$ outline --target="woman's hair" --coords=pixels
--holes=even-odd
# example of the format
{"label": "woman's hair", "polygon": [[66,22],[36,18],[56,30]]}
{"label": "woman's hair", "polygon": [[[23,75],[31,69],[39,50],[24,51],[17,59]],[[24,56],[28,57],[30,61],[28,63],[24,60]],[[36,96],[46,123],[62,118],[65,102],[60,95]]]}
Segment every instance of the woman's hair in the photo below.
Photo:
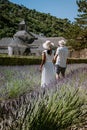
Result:
{"label": "woman's hair", "polygon": [[51,54],[52,52],[52,50],[47,50],[47,54]]}

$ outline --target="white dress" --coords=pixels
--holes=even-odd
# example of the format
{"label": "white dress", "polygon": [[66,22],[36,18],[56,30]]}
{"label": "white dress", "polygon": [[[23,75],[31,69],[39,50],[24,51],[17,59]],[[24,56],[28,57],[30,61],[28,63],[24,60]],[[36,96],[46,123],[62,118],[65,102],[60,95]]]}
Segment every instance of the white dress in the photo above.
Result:
{"label": "white dress", "polygon": [[[46,87],[47,85],[51,86],[49,85],[55,81],[55,72],[54,63],[53,65],[52,60],[54,55],[53,51],[51,55],[47,54],[47,50],[44,50],[46,51],[42,51],[45,52],[46,56],[46,61],[44,65],[43,66],[42,71],[41,84],[42,87]],[[43,54],[43,53],[42,52],[42,54]]]}

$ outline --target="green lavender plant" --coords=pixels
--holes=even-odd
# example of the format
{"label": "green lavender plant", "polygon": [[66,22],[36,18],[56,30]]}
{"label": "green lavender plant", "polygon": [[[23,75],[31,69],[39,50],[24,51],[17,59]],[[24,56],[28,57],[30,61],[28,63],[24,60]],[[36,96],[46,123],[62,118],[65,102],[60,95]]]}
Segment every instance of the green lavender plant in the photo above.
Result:
{"label": "green lavender plant", "polygon": [[[60,90],[52,94],[51,92],[47,93],[47,95],[44,95],[41,99],[40,95],[37,101],[36,99],[36,105],[35,103],[34,108],[30,117],[30,112],[28,113],[27,114],[24,124],[26,124],[26,130],[28,129],[31,130],[47,130],[45,129],[52,130],[64,130],[75,125],[79,125],[80,124],[82,119],[83,119],[83,114],[86,114],[87,116],[87,106],[85,104],[85,99],[80,97],[79,89],[72,89],[70,85],[70,90],[68,89],[66,85],[65,86],[61,86],[61,88]],[[62,87],[63,87],[65,88],[62,89]],[[84,121],[85,123],[85,120]]]}

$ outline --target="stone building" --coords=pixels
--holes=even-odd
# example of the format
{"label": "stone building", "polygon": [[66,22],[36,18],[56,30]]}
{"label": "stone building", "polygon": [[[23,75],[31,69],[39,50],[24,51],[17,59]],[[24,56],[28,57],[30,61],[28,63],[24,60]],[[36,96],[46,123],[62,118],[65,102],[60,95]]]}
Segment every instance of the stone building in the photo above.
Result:
{"label": "stone building", "polygon": [[[19,23],[19,30],[12,36],[14,37],[8,38],[10,37],[6,38],[2,38],[0,41],[0,54],[8,54],[9,56],[16,55],[34,55],[38,56],[41,55],[42,52],[44,48],[43,49],[42,45],[46,40],[49,40],[54,43],[55,47],[55,49],[58,45],[58,41],[63,39],[64,40],[66,41],[67,40],[62,37],[46,37],[43,35],[42,34],[38,35],[31,32],[27,32],[27,29],[25,21],[23,19],[23,21]],[[70,51],[69,57],[74,58],[87,58],[87,49],[82,49],[84,50],[76,51],[74,50]]]}
{"label": "stone building", "polygon": [[[25,55],[30,53],[30,49],[29,44],[30,44],[35,40],[35,36],[34,36],[29,32],[27,32],[27,30],[26,25],[24,19],[23,21],[19,23],[19,29],[14,35],[11,42],[9,43],[8,48],[8,54],[9,56],[14,55]],[[28,52],[25,51],[28,50]]]}

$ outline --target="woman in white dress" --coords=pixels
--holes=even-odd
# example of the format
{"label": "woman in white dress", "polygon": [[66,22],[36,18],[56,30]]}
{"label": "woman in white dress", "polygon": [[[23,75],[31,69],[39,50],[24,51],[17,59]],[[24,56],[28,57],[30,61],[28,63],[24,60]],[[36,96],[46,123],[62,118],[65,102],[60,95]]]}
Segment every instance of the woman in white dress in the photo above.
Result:
{"label": "woman in white dress", "polygon": [[52,61],[54,56],[54,51],[52,49],[54,45],[54,43],[52,43],[48,40],[44,43],[43,44],[43,48],[45,49],[42,53],[42,61],[40,67],[41,73],[42,71],[41,80],[41,87],[45,87],[49,85],[55,81],[55,70],[54,65]]}

